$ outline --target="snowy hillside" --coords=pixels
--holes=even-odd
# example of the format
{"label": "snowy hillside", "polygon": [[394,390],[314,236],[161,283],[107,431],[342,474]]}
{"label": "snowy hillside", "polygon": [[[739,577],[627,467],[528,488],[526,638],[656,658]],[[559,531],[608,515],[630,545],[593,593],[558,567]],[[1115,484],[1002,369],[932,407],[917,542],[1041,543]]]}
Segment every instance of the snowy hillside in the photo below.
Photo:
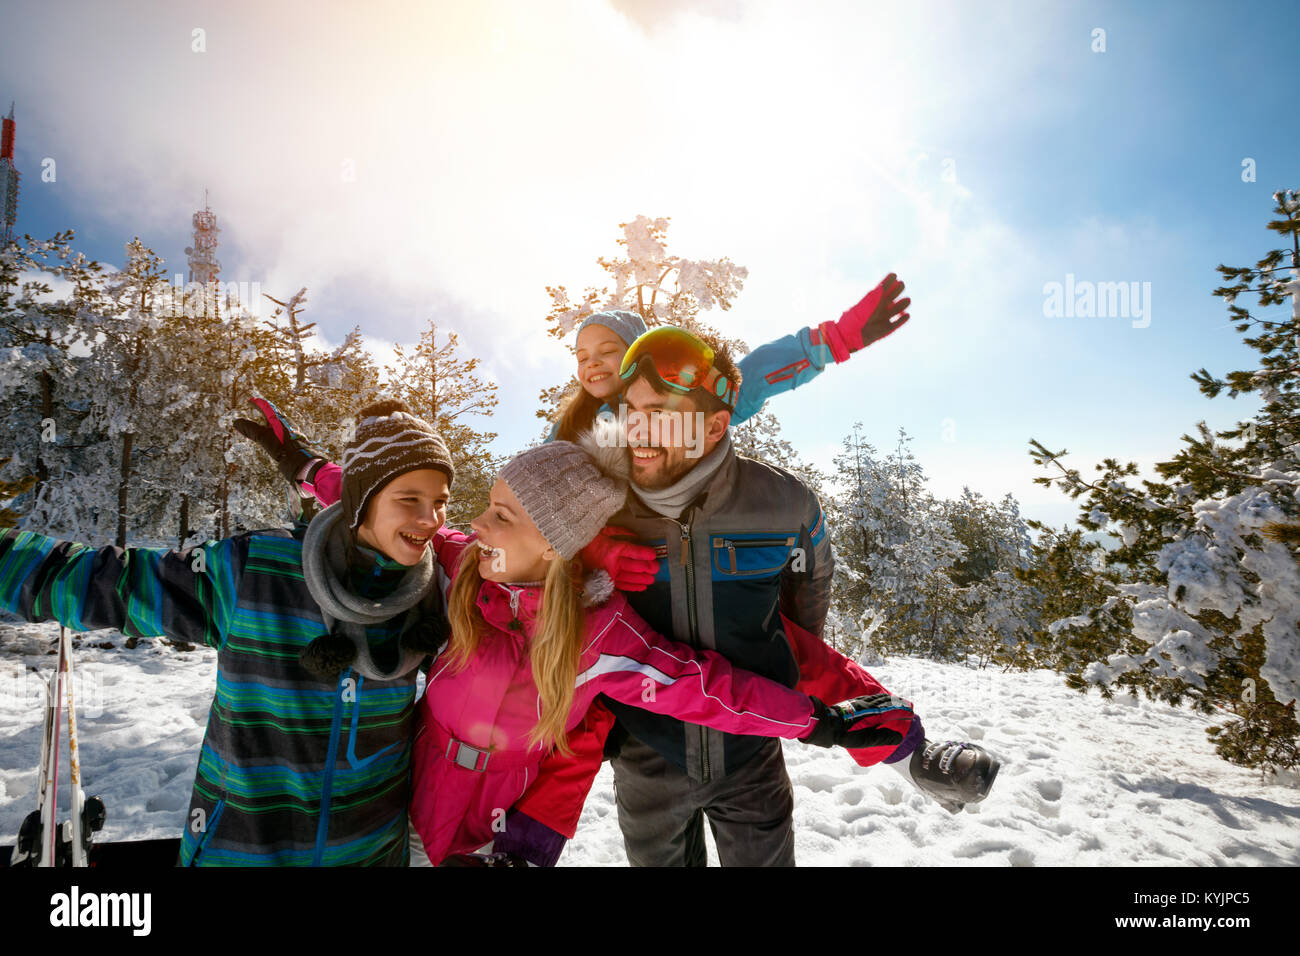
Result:
{"label": "snowy hillside", "polygon": [[[1213,720],[1164,704],[1076,695],[1054,673],[1007,674],[897,658],[872,670],[892,690],[914,701],[931,737],[978,741],[1003,757],[1003,768],[989,800],[954,817],[917,793],[892,768],[859,768],[844,754],[787,742],[784,753],[796,791],[796,854],[800,865],[1300,865],[1300,781],[1295,774],[1262,784],[1258,773],[1230,766],[1213,754],[1202,729]],[[87,634],[77,655],[82,765],[89,792],[104,795],[110,812],[106,838],[116,840],[178,835],[184,819],[215,677],[215,652],[202,648],[184,653],[146,640],[129,651],[117,631]],[[40,690],[32,666],[48,674],[54,659],[43,652],[58,632],[57,625],[0,625],[0,843],[12,843],[22,817],[34,808],[41,714]],[[577,837],[566,850],[560,865],[625,865],[612,791],[612,773],[606,763],[587,803]],[[113,650],[92,645],[111,640]]]}

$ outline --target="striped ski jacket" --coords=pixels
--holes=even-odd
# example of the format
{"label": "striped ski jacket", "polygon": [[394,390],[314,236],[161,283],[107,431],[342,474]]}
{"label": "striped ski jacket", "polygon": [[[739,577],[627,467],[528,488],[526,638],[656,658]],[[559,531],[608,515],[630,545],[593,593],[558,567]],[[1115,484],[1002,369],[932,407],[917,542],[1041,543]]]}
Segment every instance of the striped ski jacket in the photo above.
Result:
{"label": "striped ski jacket", "polygon": [[[320,681],[298,663],[300,651],[326,628],[302,577],[301,524],[297,529],[253,531],[184,550],[95,548],[10,529],[0,534],[0,605],[33,623],[53,619],[75,630],[117,628],[128,636],[160,636],[212,646],[218,653],[217,679],[182,842],[182,865],[406,865],[410,753],[417,671],[393,681],[373,681],[349,669],[335,681]],[[391,592],[406,569],[381,554],[358,547],[350,568],[350,585],[356,593],[378,597]],[[400,629],[397,620],[367,630],[377,664],[395,662]],[[440,587],[430,588],[416,626],[447,628]]]}

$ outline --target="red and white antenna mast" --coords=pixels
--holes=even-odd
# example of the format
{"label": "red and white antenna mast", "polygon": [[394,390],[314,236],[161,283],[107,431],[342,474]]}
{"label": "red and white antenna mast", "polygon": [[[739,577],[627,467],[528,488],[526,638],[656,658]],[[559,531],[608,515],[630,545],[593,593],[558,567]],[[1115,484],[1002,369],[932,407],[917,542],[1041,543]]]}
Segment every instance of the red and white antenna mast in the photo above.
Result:
{"label": "red and white antenna mast", "polygon": [[193,214],[192,221],[194,229],[192,246],[185,249],[189,267],[188,282],[196,282],[205,286],[216,281],[222,267],[216,257],[216,250],[219,243],[217,235],[220,231],[217,225],[217,218],[208,205],[207,189],[205,189],[205,208]]}
{"label": "red and white antenna mast", "polygon": [[3,119],[2,135],[0,133],[0,247],[6,246],[12,239],[14,226],[16,221],[20,174],[14,165],[14,147],[16,126],[14,116],[14,105],[12,101],[8,116]]}

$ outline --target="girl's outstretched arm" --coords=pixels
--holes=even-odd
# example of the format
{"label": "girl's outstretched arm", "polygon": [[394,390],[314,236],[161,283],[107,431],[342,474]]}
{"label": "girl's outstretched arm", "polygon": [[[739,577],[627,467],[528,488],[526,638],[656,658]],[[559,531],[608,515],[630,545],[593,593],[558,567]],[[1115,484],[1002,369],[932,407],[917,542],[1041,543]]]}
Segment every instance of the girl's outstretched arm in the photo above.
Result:
{"label": "girl's outstretched arm", "polygon": [[897,300],[905,286],[892,272],[858,303],[843,314],[839,320],[822,322],[817,327],[807,327],[757,348],[738,363],[742,381],[736,408],[730,423],[737,425],[758,413],[769,398],[798,387],[810,381],[830,364],[847,361],[851,355],[895,331],[910,319],[906,311],[911,299]]}

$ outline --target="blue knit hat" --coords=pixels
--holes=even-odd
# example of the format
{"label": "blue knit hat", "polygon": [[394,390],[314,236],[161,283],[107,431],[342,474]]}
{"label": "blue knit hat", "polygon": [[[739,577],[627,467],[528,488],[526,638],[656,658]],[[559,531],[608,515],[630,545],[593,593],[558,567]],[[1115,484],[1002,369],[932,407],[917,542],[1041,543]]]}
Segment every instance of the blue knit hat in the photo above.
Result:
{"label": "blue knit hat", "polygon": [[595,313],[587,318],[578,328],[579,335],[586,327],[594,324],[603,326],[611,330],[623,340],[625,345],[629,345],[648,330],[642,319],[637,313],[625,310],[613,310]]}

